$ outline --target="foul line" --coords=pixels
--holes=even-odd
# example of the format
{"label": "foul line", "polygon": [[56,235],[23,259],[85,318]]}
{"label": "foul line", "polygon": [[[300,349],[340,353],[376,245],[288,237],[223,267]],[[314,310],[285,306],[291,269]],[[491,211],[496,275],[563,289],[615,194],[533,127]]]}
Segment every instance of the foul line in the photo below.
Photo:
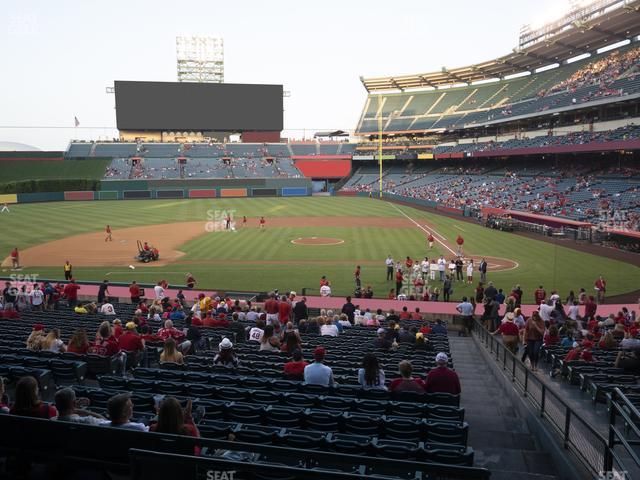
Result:
{"label": "foul line", "polygon": [[[405,217],[426,233],[429,234],[430,232],[416,221],[410,217],[394,204],[390,202],[386,202],[392,206]],[[457,256],[457,252],[456,252],[439,239],[435,237],[434,239],[454,255]],[[436,235],[441,236],[434,231],[433,231]]]}
{"label": "foul line", "polygon": [[452,225],[462,231],[465,231],[466,233],[466,230],[460,226],[456,224],[454,224]]}

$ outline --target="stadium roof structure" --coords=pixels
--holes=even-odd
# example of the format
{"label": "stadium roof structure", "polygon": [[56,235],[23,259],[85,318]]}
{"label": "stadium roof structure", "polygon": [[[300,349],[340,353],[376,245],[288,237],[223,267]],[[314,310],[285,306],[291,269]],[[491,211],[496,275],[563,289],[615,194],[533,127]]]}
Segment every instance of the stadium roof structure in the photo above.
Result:
{"label": "stadium roof structure", "polygon": [[527,42],[523,42],[521,37],[521,47],[514,48],[512,52],[496,59],[468,66],[450,69],[443,67],[441,71],[421,74],[360,79],[368,92],[428,88],[435,88],[457,84],[464,84],[528,72],[557,63],[561,64],[567,60],[580,55],[594,52],[598,49],[640,35],[640,0],[599,0],[586,7],[584,11],[575,12],[538,30],[526,33]]}

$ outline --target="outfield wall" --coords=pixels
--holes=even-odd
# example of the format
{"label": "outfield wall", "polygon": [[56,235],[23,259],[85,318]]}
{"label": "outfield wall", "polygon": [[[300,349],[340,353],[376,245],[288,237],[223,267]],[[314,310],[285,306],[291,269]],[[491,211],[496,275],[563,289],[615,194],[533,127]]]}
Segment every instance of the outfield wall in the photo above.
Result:
{"label": "outfield wall", "polygon": [[291,197],[310,196],[312,192],[311,180],[306,178],[272,178],[268,179],[205,179],[183,180],[105,180],[101,182],[101,189],[96,191],[74,191],[23,193],[0,195],[0,203],[22,203],[64,201],[121,200],[146,199],[218,198],[267,197]]}

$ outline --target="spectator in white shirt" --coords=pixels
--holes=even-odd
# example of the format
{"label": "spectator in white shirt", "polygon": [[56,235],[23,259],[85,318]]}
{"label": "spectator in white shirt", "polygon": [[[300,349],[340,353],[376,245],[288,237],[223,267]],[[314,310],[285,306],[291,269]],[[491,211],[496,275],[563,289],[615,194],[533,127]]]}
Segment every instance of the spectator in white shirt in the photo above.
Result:
{"label": "spectator in white shirt", "polygon": [[49,332],[43,340],[41,349],[44,351],[50,351],[56,353],[60,353],[66,351],[66,348],[63,342],[60,338],[60,333],[58,329],[54,328]]}
{"label": "spectator in white shirt", "polygon": [[158,282],[158,283],[154,288],[155,299],[157,300],[161,300],[166,297],[165,296],[165,291],[163,287],[162,286],[162,282]]}
{"label": "spectator in white shirt", "polygon": [[550,300],[548,300],[547,303],[542,303],[539,308],[539,312],[541,319],[545,322],[550,322],[551,320],[551,314],[554,310],[553,302]]}
{"label": "spectator in white shirt", "polygon": [[43,293],[38,284],[35,284],[33,289],[30,293],[32,309],[36,311],[42,310],[43,306],[44,293]]}
{"label": "spectator in white shirt", "polygon": [[111,422],[105,425],[110,426],[110,427],[144,431],[148,431],[150,428],[142,423],[131,422],[130,420],[133,413],[133,405],[129,393],[123,393],[114,396],[109,399],[107,403],[107,408]]}
{"label": "spectator in white shirt", "polygon": [[325,322],[325,323],[321,325],[320,330],[321,335],[323,335],[337,337],[339,332],[337,326],[332,323],[331,317],[328,317]]}
{"label": "spectator in white shirt", "polygon": [[330,297],[331,295],[331,289],[329,285],[323,285],[320,289],[320,296],[323,297]]}
{"label": "spectator in white shirt", "polygon": [[101,306],[100,311],[100,313],[107,315],[116,315],[115,309],[111,303],[105,303]]}

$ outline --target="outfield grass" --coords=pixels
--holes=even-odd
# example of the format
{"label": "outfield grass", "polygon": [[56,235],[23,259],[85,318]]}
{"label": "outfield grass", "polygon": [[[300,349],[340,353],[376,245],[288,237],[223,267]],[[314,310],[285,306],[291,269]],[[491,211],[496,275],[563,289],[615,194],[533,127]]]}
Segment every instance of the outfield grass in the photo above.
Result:
{"label": "outfield grass", "polygon": [[[507,258],[518,262],[519,268],[509,271],[488,273],[498,287],[509,289],[518,282],[524,288],[526,301],[532,301],[532,291],[541,283],[547,290],[558,289],[563,296],[571,289],[585,288],[590,294],[595,279],[601,273],[607,278],[609,295],[623,293],[637,289],[640,282],[640,268],[548,243],[493,230],[471,223],[369,198],[323,197],[319,198],[255,198],[245,199],[72,202],[14,205],[10,214],[0,214],[0,251],[4,257],[15,244],[22,248],[79,233],[102,230],[107,222],[115,229],[141,225],[210,219],[210,210],[234,210],[236,216],[256,217],[262,215],[268,218],[288,216],[399,217],[406,215],[420,223],[428,222],[451,242],[460,233],[465,237],[465,251],[475,256],[484,255]],[[282,228],[252,229],[204,234],[179,247],[187,254],[177,262],[166,266],[138,268],[133,272],[125,267],[75,267],[75,275],[82,280],[109,278],[114,281],[151,283],[165,277],[170,283],[184,284],[184,272],[191,271],[199,281],[199,286],[224,290],[297,290],[307,286],[317,293],[319,276],[326,275],[332,282],[334,294],[343,295],[353,292],[353,272],[357,262],[362,262],[362,282],[372,285],[376,296],[386,296],[394,282],[385,282],[384,258],[390,253],[397,259],[410,255],[415,258],[450,253],[438,244],[428,253],[425,247],[425,233],[417,227],[402,228],[344,227],[292,227]],[[332,246],[308,246],[291,244],[292,239],[311,236],[336,237],[344,240],[344,244]],[[61,268],[28,266],[23,273],[37,273],[44,277],[61,277]],[[470,286],[455,285],[453,299],[472,292]]]}

